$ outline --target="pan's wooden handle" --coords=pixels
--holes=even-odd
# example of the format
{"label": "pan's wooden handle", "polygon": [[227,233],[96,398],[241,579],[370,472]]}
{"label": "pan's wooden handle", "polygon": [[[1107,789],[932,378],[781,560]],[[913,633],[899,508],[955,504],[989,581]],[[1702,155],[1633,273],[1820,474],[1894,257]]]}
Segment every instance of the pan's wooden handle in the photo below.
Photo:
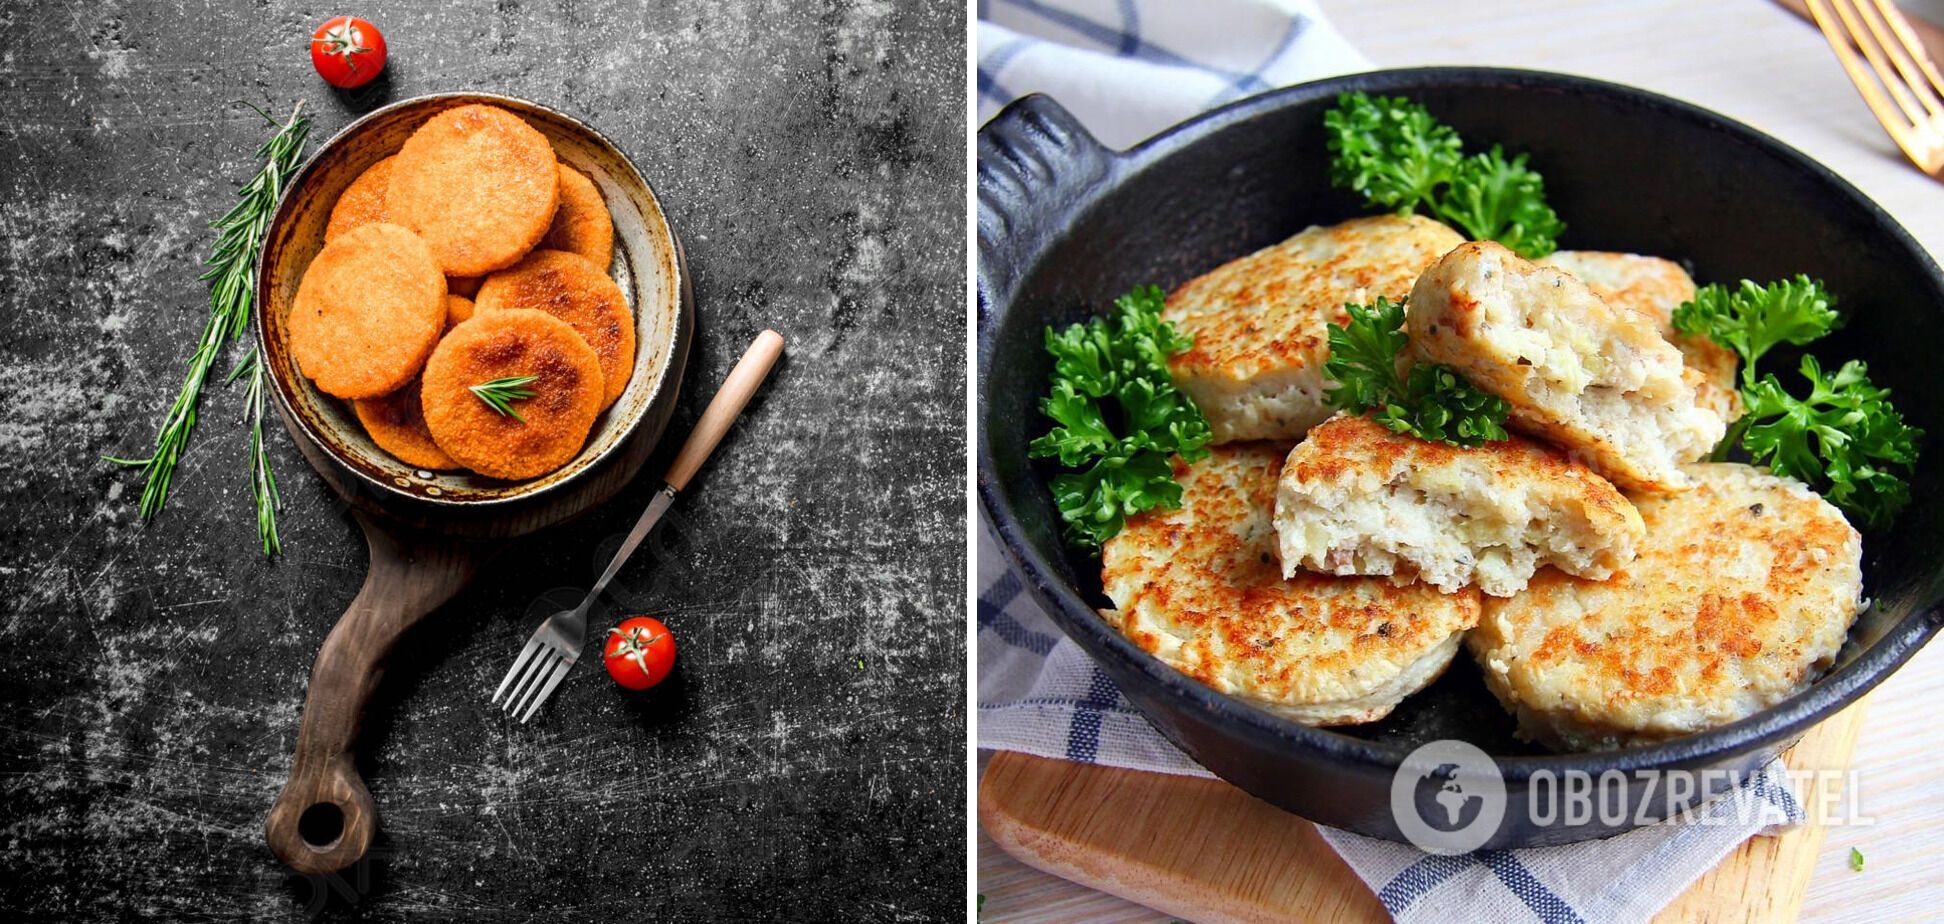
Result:
{"label": "pan's wooden handle", "polygon": [[784,341],[780,334],[766,328],[750,345],[710,402],[668,469],[665,482],[677,490],[682,490],[720,442],[764,380],[783,349]]}
{"label": "pan's wooden handle", "polygon": [[313,874],[330,873],[349,867],[365,855],[377,830],[375,805],[354,765],[353,750],[366,704],[382,678],[387,658],[401,634],[464,587],[477,566],[471,548],[452,540],[391,529],[355,512],[370,549],[370,568],[362,588],[328,636],[314,663],[289,777],[266,821],[266,840],[277,857],[294,871]]}

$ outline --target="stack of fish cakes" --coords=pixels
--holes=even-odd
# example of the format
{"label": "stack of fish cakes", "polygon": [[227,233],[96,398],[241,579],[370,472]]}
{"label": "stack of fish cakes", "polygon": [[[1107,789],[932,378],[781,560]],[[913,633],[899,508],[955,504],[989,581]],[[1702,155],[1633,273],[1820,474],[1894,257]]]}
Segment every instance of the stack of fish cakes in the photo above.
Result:
{"label": "stack of fish cakes", "polygon": [[[326,223],[324,247],[305,270],[288,318],[290,347],[300,369],[321,391],[349,402],[374,443],[404,463],[427,470],[467,469],[489,477],[513,480],[536,477],[560,467],[579,453],[599,415],[625,391],[635,363],[636,322],[621,289],[607,273],[614,244],[613,220],[593,180],[559,160],[546,136],[504,108],[473,104],[445,110],[420,125],[397,153],[366,168],[340,195]],[[497,380],[517,380],[519,395],[497,409],[472,389]]]}
{"label": "stack of fish cakes", "polygon": [[[1217,440],[1282,440],[1221,446],[1205,461],[1178,466],[1184,507],[1138,514],[1102,551],[1109,620],[1145,650],[1209,685],[1310,725],[1373,720],[1438,676],[1461,634],[1524,737],[1559,748],[1608,748],[1663,739],[1736,720],[1798,692],[1832,661],[1860,605],[1860,539],[1838,510],[1798,482],[1744,466],[1700,463],[1740,411],[1733,353],[1671,329],[1672,310],[1693,296],[1694,282],[1673,262],[1629,254],[1561,252],[1536,265],[1491,242],[1472,243],[1429,219],[1385,217],[1314,229],[1180,286],[1163,316],[1197,341],[1171,368],[1208,417]],[[1421,440],[1327,407],[1327,327],[1344,322],[1343,301],[1369,304],[1379,297],[1407,301],[1411,360],[1445,364],[1508,404],[1513,438],[1469,448]],[[1342,599],[1370,600],[1364,625],[1343,617]]]}

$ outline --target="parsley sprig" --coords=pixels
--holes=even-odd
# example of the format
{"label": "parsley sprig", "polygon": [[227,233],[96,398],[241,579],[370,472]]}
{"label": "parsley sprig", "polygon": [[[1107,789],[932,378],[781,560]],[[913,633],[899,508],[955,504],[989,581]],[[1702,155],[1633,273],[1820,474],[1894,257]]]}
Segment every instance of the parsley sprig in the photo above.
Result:
{"label": "parsley sprig", "polygon": [[1054,476],[1050,485],[1070,544],[1093,549],[1120,531],[1127,516],[1158,507],[1178,507],[1182,492],[1172,473],[1171,455],[1194,461],[1206,456],[1211,435],[1206,420],[1193,402],[1176,388],[1167,369],[1168,357],[1191,346],[1193,341],[1160,317],[1165,297],[1158,287],[1145,285],[1116,300],[1112,312],[1060,331],[1047,327],[1044,346],[1055,359],[1050,392],[1040,406],[1057,426],[1028,445],[1031,458],[1054,458],[1073,471]]}
{"label": "parsley sprig", "polygon": [[1380,296],[1372,306],[1345,305],[1350,317],[1346,326],[1329,325],[1330,354],[1324,369],[1339,385],[1324,396],[1330,405],[1356,413],[1367,413],[1392,431],[1468,447],[1509,437],[1503,425],[1509,410],[1504,400],[1476,389],[1454,370],[1437,364],[1417,363],[1401,374],[1398,361],[1409,340],[1403,329],[1406,305]]}
{"label": "parsley sprig", "polygon": [[1337,106],[1324,114],[1328,148],[1332,153],[1332,183],[1361,193],[1369,203],[1407,214],[1417,210],[1462,228],[1476,240],[1496,240],[1531,260],[1553,253],[1565,226],[1547,203],[1542,176],[1528,167],[1525,153],[1508,157],[1500,146],[1468,156],[1455,129],[1433,118],[1423,106],[1401,97],[1372,97],[1358,91],[1339,95]]}
{"label": "parsley sprig", "polygon": [[1840,325],[1834,298],[1820,282],[1802,276],[1761,286],[1745,279],[1735,290],[1714,284],[1702,288],[1673,314],[1674,327],[1683,333],[1707,336],[1738,354],[1743,362],[1741,395],[1746,413],[1732,425],[1710,458],[1723,461],[1738,446],[1756,463],[1811,485],[1837,506],[1872,527],[1888,524],[1910,500],[1907,480],[1916,463],[1922,430],[1907,424],[1889,400],[1889,391],[1872,384],[1862,361],[1848,361],[1831,373],[1825,371],[1813,355],[1803,355],[1798,370],[1808,384],[1808,395],[1797,398],[1772,374],[1758,374],[1755,363],[1777,344],[1807,345]]}

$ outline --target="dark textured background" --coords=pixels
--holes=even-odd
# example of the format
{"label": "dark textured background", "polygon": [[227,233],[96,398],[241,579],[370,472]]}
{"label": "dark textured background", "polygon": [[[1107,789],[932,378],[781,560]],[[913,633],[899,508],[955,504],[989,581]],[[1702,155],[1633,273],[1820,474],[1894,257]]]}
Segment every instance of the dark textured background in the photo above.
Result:
{"label": "dark textured background", "polygon": [[[189,4],[91,2],[0,3],[0,497],[6,522],[0,547],[0,903],[40,919],[289,920],[309,913],[388,920],[881,919],[959,917],[964,887],[963,4],[616,2],[358,5],[391,42],[388,89],[337,95],[313,75],[304,42],[315,23],[344,9],[281,3]],[[673,435],[683,433],[754,332],[774,325],[792,344],[768,393],[678,504],[657,545],[621,571],[618,610],[661,612],[680,638],[681,666],[670,687],[633,701],[584,662],[531,725],[513,726],[485,701],[554,588],[589,584],[641,506],[672,447],[665,444],[637,483],[593,517],[520,543],[405,646],[368,723],[365,769],[383,824],[376,863],[336,884],[288,878],[263,845],[260,826],[286,771],[311,657],[363,576],[363,541],[280,429],[271,436],[287,555],[268,563],[256,553],[236,389],[213,389],[168,510],[147,526],[134,518],[140,478],[97,461],[101,453],[143,454],[207,311],[196,269],[266,127],[237,98],[282,112],[304,99],[319,141],[386,100],[456,88],[525,96],[583,118],[616,141],[656,186],[691,260],[700,320]]]}

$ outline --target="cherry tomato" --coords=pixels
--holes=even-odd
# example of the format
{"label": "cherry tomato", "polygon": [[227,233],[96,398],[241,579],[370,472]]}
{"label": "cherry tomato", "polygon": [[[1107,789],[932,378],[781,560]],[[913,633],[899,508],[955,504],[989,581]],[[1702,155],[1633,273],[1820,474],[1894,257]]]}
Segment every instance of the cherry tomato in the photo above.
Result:
{"label": "cherry tomato", "polygon": [[652,617],[640,616],[624,620],[618,628],[610,629],[604,650],[604,664],[611,677],[622,687],[632,690],[645,690],[663,681],[672,671],[676,654],[675,642],[666,626]]}
{"label": "cherry tomato", "polygon": [[314,31],[310,44],[311,59],[317,72],[327,83],[340,88],[354,88],[364,85],[376,77],[386,64],[387,48],[382,34],[368,21],[347,16],[337,16],[327,20]]}

